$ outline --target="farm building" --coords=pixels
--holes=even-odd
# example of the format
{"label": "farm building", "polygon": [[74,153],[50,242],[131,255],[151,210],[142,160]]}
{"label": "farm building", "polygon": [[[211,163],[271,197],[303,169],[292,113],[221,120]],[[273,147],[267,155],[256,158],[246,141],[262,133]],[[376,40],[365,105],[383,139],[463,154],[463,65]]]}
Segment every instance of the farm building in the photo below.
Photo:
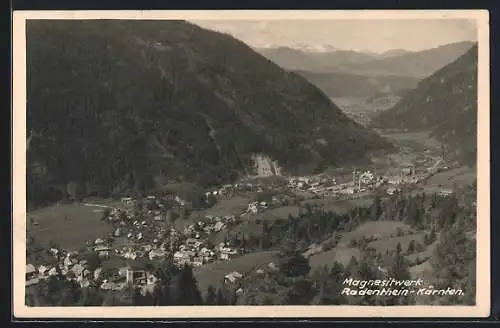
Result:
{"label": "farm building", "polygon": [[234,283],[238,280],[242,278],[244,276],[240,273],[235,271],[228,274],[224,277],[224,281],[227,283]]}

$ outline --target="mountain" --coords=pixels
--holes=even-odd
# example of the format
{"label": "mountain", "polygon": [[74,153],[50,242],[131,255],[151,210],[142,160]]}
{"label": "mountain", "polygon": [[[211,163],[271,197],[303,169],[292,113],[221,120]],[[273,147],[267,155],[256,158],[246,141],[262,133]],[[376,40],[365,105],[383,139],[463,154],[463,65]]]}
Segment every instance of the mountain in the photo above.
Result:
{"label": "mountain", "polygon": [[375,59],[370,61],[353,63],[343,63],[340,68],[346,72],[353,74],[366,75],[390,75],[403,76],[417,78],[423,78],[429,76],[437,70],[453,61],[463,54],[473,46],[473,42],[467,41],[449,44],[426,50],[406,53],[386,58]]}
{"label": "mountain", "polygon": [[367,76],[400,76],[421,79],[430,75],[437,70],[456,59],[473,46],[473,42],[466,41],[464,42],[453,43],[421,51],[409,51],[398,49],[391,50],[381,54],[344,50],[317,52],[305,51],[298,49],[286,47],[255,49],[260,53],[283,68],[291,70],[307,71],[317,73],[340,73]]}
{"label": "mountain", "polygon": [[281,47],[275,48],[259,48],[255,50],[283,68],[287,70],[293,70],[316,72],[340,72],[339,65],[354,63],[364,63],[376,59],[376,55],[359,52],[347,50],[335,50],[325,49],[325,51],[312,51],[299,48]]}
{"label": "mountain", "polygon": [[411,53],[412,52],[407,50],[401,49],[392,49],[394,50],[389,50],[378,55],[379,58],[389,58],[404,55]]}
{"label": "mountain", "polygon": [[372,97],[381,93],[391,93],[395,94],[409,90],[413,88],[418,84],[418,80],[410,77],[396,76],[365,76],[353,74],[339,73],[319,73],[303,71],[297,71],[298,74],[303,76],[309,81],[321,89],[324,93],[330,97]]}
{"label": "mountain", "polygon": [[260,152],[278,162],[285,172],[309,171],[320,165],[336,166],[366,161],[370,151],[391,150],[393,146],[373,132],[351,121],[320,90],[298,74],[285,71],[233,37],[204,29],[184,21],[131,21],[109,20],[85,21],[41,21],[27,22],[28,97],[27,106],[27,127],[30,143],[28,154],[28,201],[32,206],[53,201],[67,193],[99,196],[120,195],[135,191],[147,191],[165,183],[188,181],[207,185],[230,181],[248,172],[252,156]]}
{"label": "mountain", "polygon": [[371,126],[381,128],[393,128],[413,130],[431,130],[434,136],[445,143],[465,160],[474,162],[476,157],[477,111],[477,44],[453,62],[447,65],[429,77],[421,81],[415,89],[407,93],[394,107],[383,112],[371,122]]}

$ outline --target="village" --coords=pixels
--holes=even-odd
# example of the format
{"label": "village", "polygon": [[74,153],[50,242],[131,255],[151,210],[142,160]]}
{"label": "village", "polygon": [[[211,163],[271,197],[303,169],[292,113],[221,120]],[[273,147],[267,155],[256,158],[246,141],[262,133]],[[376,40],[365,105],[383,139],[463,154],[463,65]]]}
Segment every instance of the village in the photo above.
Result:
{"label": "village", "polygon": [[[393,195],[426,179],[439,170],[448,169],[441,158],[417,174],[415,166],[399,168],[393,175],[377,175],[373,171],[357,169],[353,171],[351,180],[338,183],[336,178],[325,174],[310,176],[284,177],[267,161],[261,161],[257,168],[257,178],[280,176],[279,184],[271,184],[251,179],[205,191],[206,202],[214,198],[218,201],[235,197],[241,193],[253,193],[257,195],[266,191],[276,191],[269,201],[250,201],[246,209],[237,214],[231,213],[216,216],[205,215],[183,229],[176,229],[172,223],[172,207],[182,212],[187,202],[176,195],[162,196],[150,195],[141,200],[130,197],[121,198],[121,207],[104,208],[102,220],[113,226],[113,234],[87,242],[85,254],[91,253],[98,257],[102,266],[92,265],[79,251],[68,251],[52,247],[46,251],[53,259],[50,264],[26,264],[26,286],[32,286],[51,276],[56,276],[75,281],[82,287],[93,285],[105,290],[120,290],[129,285],[140,287],[143,293],[152,290],[157,282],[151,264],[171,257],[177,266],[188,265],[199,267],[218,261],[229,261],[246,253],[248,250],[232,246],[229,241],[215,243],[211,237],[222,231],[229,230],[236,225],[268,210],[286,205],[283,190],[300,196],[304,199],[333,198],[343,199],[360,197],[376,190],[382,190],[388,195]],[[234,283],[243,277],[243,273],[234,271],[227,274],[224,279],[229,283]],[[449,194],[453,190],[443,189],[440,194]]]}

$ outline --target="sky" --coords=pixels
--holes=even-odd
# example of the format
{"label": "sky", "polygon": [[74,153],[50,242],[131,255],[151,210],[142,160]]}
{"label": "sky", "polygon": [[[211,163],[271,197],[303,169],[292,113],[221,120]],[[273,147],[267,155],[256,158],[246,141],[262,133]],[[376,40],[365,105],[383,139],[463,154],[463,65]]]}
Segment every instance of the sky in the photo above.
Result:
{"label": "sky", "polygon": [[191,22],[205,28],[229,34],[254,47],[283,46],[293,47],[310,46],[328,46],[338,49],[376,52],[381,53],[389,50],[400,49],[415,51],[433,48],[445,44],[462,41],[477,41],[476,22],[463,19],[418,19],[392,20],[342,19],[340,20],[196,20]]}

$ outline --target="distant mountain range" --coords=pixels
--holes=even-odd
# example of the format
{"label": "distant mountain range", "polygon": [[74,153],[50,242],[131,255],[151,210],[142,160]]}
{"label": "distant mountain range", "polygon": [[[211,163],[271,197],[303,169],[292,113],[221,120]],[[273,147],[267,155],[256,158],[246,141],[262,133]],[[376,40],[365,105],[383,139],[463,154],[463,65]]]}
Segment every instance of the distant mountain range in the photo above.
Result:
{"label": "distant mountain range", "polygon": [[445,45],[421,51],[408,51],[400,49],[391,50],[381,54],[343,50],[312,52],[286,47],[255,49],[260,53],[285,69],[323,73],[343,73],[370,76],[387,75],[409,77],[419,79],[426,77],[445,65],[453,61],[473,46],[474,42],[464,41]]}
{"label": "distant mountain range", "polygon": [[318,87],[330,97],[371,97],[378,93],[398,93],[412,89],[423,78],[427,77],[437,70],[456,59],[473,46],[474,42],[459,42],[421,51],[414,52],[401,49],[394,49],[381,54],[341,50],[310,51],[286,47],[270,48],[261,48],[256,50],[273,62],[290,71],[296,71]]}
{"label": "distant mountain range", "polygon": [[320,165],[340,166],[349,163],[367,162],[370,151],[394,149],[389,142],[349,119],[320,90],[298,74],[286,71],[265,58],[237,39],[182,21],[69,21],[28,21],[27,27],[28,87],[27,119],[30,143],[28,155],[28,202],[33,205],[53,201],[63,196],[68,185],[86,195],[108,196],[149,190],[167,182],[193,182],[203,185],[222,183],[246,174],[250,168],[252,155],[262,153],[277,161],[285,172],[309,172]]}
{"label": "distant mountain range", "polygon": [[341,69],[347,72],[355,74],[372,75],[392,75],[410,77],[419,79],[427,77],[439,69],[453,61],[463,54],[473,46],[474,42],[461,42],[444,45],[436,48],[416,52],[404,53],[384,58],[375,59],[371,61],[345,63],[341,65]]}
{"label": "distant mountain range", "polygon": [[371,54],[364,53],[346,50],[322,51],[308,51],[287,47],[279,47],[277,48],[260,48],[255,50],[267,58],[285,69],[294,71],[295,70],[315,72],[323,73],[328,72],[341,72],[339,65],[343,65],[349,63],[361,63],[370,61],[376,58]]}
{"label": "distant mountain range", "polygon": [[471,49],[454,61],[420,82],[416,88],[410,91],[392,108],[382,112],[372,121],[371,126],[379,128],[393,128],[413,130],[430,130],[435,137],[443,141],[463,159],[474,163],[476,158],[477,112],[477,65],[478,49],[476,44]]}

